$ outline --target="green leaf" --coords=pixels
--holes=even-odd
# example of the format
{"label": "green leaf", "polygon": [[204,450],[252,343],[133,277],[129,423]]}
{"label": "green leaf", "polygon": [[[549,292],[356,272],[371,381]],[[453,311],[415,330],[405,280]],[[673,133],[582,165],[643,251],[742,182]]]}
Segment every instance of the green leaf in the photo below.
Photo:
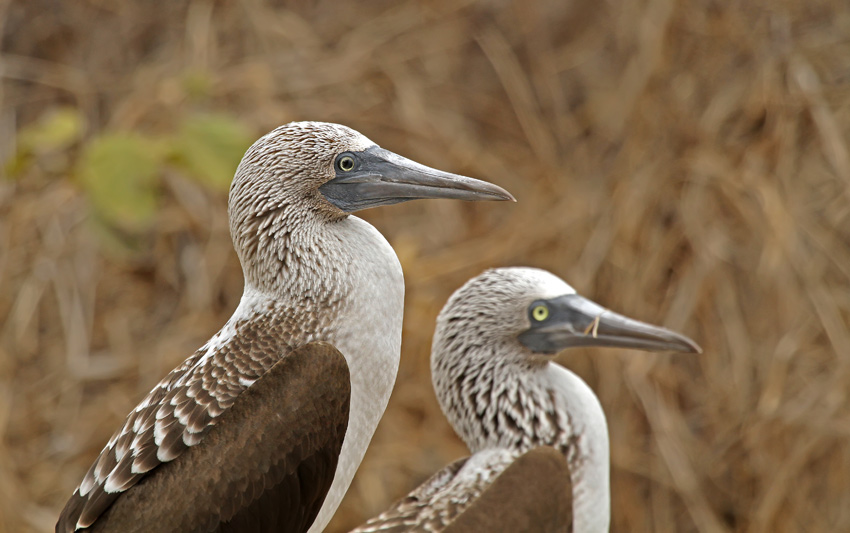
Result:
{"label": "green leaf", "polygon": [[31,155],[21,150],[19,150],[3,163],[2,170],[2,177],[9,180],[14,180],[19,178],[30,165],[32,157]]}
{"label": "green leaf", "polygon": [[245,151],[253,141],[253,137],[244,126],[232,118],[221,115],[199,115],[190,118],[184,123],[175,142],[173,154],[178,164],[197,179],[218,190],[227,191],[235,171]]}
{"label": "green leaf", "polygon": [[87,192],[98,215],[108,223],[127,231],[138,231],[147,228],[155,215],[157,203],[157,177],[161,157],[151,142],[141,137],[124,134],[109,134],[93,140],[86,148],[81,158],[78,168],[78,178]]}
{"label": "green leaf", "polygon": [[18,138],[19,150],[23,152],[41,153],[66,149],[81,138],[85,129],[85,119],[78,109],[67,107],[61,107],[47,112],[36,122],[22,129]]}

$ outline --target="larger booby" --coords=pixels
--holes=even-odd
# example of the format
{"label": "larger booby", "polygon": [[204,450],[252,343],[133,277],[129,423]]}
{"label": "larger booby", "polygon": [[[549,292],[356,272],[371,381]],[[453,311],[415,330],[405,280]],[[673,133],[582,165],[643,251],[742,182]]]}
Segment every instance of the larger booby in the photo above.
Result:
{"label": "larger booby", "polygon": [[270,531],[320,531],[326,526],[348,487],[385,408],[396,377],[400,354],[404,285],[401,267],[392,248],[375,228],[349,213],[362,209],[420,198],[450,198],[466,200],[513,200],[507,191],[485,182],[428,168],[381,148],[358,132],[337,124],[294,121],[272,131],[250,146],[238,167],[230,189],[228,208],[231,236],[243,270],[245,287],[237,309],[221,330],[152,389],[110,439],[61,512],[56,531]]}
{"label": "larger booby", "polygon": [[[428,531],[464,531],[456,523],[462,518],[469,523],[480,523],[493,515],[528,515],[530,511],[510,497],[490,498],[491,504],[475,504],[497,484],[517,457],[525,458],[540,446],[552,446],[562,454],[571,480],[572,524],[539,523],[532,531],[566,531],[570,525],[575,533],[607,533],[610,523],[609,444],[605,415],[596,394],[575,374],[552,361],[552,355],[566,348],[578,346],[607,346],[700,353],[699,345],[683,335],[616,314],[581,296],[561,279],[546,271],[530,268],[502,268],[486,271],[456,291],[438,316],[432,347],[432,379],[441,409],[474,455],[460,463],[452,464],[384,513],[357,529],[357,533],[419,530],[426,526]],[[513,472],[513,488],[531,502],[551,497],[553,482],[564,472],[537,467],[517,483],[519,472]],[[499,531],[512,531],[506,520],[493,521]],[[525,459],[531,465],[540,465],[540,459]]]}

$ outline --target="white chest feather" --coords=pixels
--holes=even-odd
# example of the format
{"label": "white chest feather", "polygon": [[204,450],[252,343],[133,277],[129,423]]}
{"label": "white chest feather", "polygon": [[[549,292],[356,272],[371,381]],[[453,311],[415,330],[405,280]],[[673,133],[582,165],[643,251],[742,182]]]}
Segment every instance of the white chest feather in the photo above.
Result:
{"label": "white chest feather", "polygon": [[349,422],[333,483],[309,533],[320,532],[326,527],[342,499],[353,478],[389,400],[397,373],[400,355],[404,292],[404,282],[401,267],[392,248],[376,229],[361,219],[351,216],[331,227],[333,238],[338,238],[344,245],[349,257],[350,292],[344,315],[340,317],[332,337],[328,339],[345,356],[351,375],[351,400]]}
{"label": "white chest feather", "polygon": [[543,375],[549,387],[560,392],[555,397],[559,403],[559,410],[566,413],[570,422],[572,433],[577,436],[576,442],[576,454],[581,458],[572,464],[571,473],[573,488],[573,500],[574,532],[579,533],[608,533],[610,524],[610,474],[609,441],[605,414],[597,397],[585,382],[572,372],[551,362]]}

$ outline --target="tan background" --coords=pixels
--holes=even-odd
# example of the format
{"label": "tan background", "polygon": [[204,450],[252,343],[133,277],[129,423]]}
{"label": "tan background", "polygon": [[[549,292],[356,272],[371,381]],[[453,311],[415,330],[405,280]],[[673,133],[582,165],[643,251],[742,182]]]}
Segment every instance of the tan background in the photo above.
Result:
{"label": "tan background", "polygon": [[223,113],[246,127],[253,138],[289,120],[310,119],[347,123],[385,147],[429,165],[494,181],[515,193],[518,204],[409,203],[364,213],[394,245],[406,272],[407,292],[402,362],[393,398],[359,472],[329,531],[341,531],[372,515],[449,461],[466,453],[438,409],[430,384],[428,356],[435,315],[455,287],[490,266],[527,264],[547,268],[568,280],[582,293],[615,310],[685,332],[703,345],[704,355],[646,354],[621,350],[574,350],[557,358],[589,381],[607,411],[612,442],[613,531],[850,531],[850,289],[850,8],[845,1],[564,0],[314,2],[206,1],[1,0],[0,147],[4,160],[18,152],[15,132],[43,120],[59,104],[78,111],[87,123],[80,141],[31,154],[0,182],[0,532],[51,531],[59,510],[110,434],[150,387],[219,328],[236,306],[243,281],[226,229],[225,195],[167,163],[156,169],[156,214],[142,227],[106,238],[93,220],[89,194],[74,171],[80,154],[95,136],[122,131],[165,139],[196,110]]}

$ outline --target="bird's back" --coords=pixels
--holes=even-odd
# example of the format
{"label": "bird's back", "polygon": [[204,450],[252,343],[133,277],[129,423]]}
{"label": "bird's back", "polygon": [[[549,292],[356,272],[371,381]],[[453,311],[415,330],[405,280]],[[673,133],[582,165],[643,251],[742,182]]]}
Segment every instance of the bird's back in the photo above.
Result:
{"label": "bird's back", "polygon": [[[252,382],[242,380],[243,389],[228,407],[211,420],[198,443],[180,448],[179,461],[161,462],[139,476],[135,483],[118,493],[111,493],[104,489],[109,480],[93,487],[83,496],[77,489],[62,513],[56,528],[57,532],[74,532],[82,515],[92,531],[304,531],[313,521],[331,484],[348,422],[350,387],[348,367],[344,358],[332,345],[312,342],[293,351],[272,336],[258,344],[269,352],[279,354],[269,370]],[[136,434],[139,447],[158,445],[153,435],[148,436],[142,426]],[[175,434],[179,439],[186,429],[176,421],[162,431],[165,436]],[[100,455],[118,453],[115,447],[107,447]],[[239,388],[239,378],[234,378],[233,387]],[[86,497],[102,494],[107,497],[96,499]],[[132,456],[134,448],[122,451]],[[171,405],[161,400],[158,405]]]}
{"label": "bird's back", "polygon": [[572,492],[568,468],[559,452],[549,447],[540,447],[521,454],[502,449],[486,450],[448,465],[380,515],[371,519],[350,533],[396,533],[423,531],[463,533],[483,531],[498,533],[525,531],[561,533],[571,529],[571,500]]}

